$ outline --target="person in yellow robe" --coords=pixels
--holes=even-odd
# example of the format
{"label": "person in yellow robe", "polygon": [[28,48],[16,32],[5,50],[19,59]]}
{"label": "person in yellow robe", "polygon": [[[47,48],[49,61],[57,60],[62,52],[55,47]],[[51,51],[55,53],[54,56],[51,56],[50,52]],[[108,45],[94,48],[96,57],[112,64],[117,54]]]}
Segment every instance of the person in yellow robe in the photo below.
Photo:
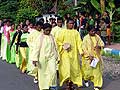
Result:
{"label": "person in yellow robe", "polygon": [[[53,28],[52,29],[51,33],[55,39],[55,41],[56,41],[60,33],[63,28],[62,25],[63,27],[63,19],[60,17],[58,17],[57,20],[57,26],[56,26]],[[57,62],[58,60],[57,65],[58,63],[56,70],[57,68],[57,75],[58,75],[60,74],[58,72],[58,67],[59,63],[58,65],[59,59],[58,57],[58,59]],[[58,77],[57,80],[58,78],[58,80],[59,82],[59,78],[59,76]],[[58,82],[58,85],[60,83]],[[58,48],[57,47],[57,49],[58,49]],[[58,54],[59,56],[59,53]]]}
{"label": "person in yellow robe", "polygon": [[36,23],[36,28],[30,32],[30,33],[27,38],[27,43],[29,47],[29,58],[27,67],[28,75],[34,76],[35,78],[34,79],[34,83],[37,83],[38,79],[37,81],[37,67],[34,67],[33,63],[32,62],[31,58],[33,51],[34,42],[40,34],[42,31],[43,23],[39,21]]}
{"label": "person in yellow robe", "polygon": [[80,64],[79,54],[82,54],[82,50],[81,46],[82,44],[82,40],[81,40],[79,32],[77,30],[73,29],[74,27],[74,20],[69,18],[67,21],[67,29],[63,29],[60,33],[57,40],[59,54],[60,56],[59,66],[58,71],[59,69],[60,86],[65,85],[63,84],[67,84],[67,85],[66,89],[70,89],[71,90],[72,86],[71,85],[71,83],[73,83],[72,85],[75,84],[77,84],[78,87],[82,86],[82,75],[81,71]]}
{"label": "person in yellow robe", "polygon": [[56,26],[53,28],[52,29],[51,34],[53,35],[56,40],[57,40],[57,38],[59,34],[62,29],[62,27],[63,21],[61,17],[57,18],[57,26]]}
{"label": "person in yellow robe", "polygon": [[[89,26],[88,28],[88,32],[89,32],[84,38],[83,40],[82,47],[84,53],[82,59],[82,69],[83,77],[85,81],[85,85],[88,86],[89,86],[88,80],[91,80],[94,84],[94,90],[98,90],[102,87],[103,83],[102,74],[102,68],[103,70],[102,62],[101,51],[104,46],[104,43],[101,39],[96,33],[95,35],[95,30],[94,26]],[[91,64],[94,63],[94,65]]]}
{"label": "person in yellow robe", "polygon": [[[39,90],[49,90],[50,87],[56,87],[56,61],[58,57],[58,56],[55,43],[53,36],[50,34],[52,27],[49,23],[45,23],[43,26],[43,33],[41,33],[35,41],[34,44],[32,56],[33,63],[36,67],[36,63],[38,67],[38,80]],[[37,63],[38,61],[38,65]]]}

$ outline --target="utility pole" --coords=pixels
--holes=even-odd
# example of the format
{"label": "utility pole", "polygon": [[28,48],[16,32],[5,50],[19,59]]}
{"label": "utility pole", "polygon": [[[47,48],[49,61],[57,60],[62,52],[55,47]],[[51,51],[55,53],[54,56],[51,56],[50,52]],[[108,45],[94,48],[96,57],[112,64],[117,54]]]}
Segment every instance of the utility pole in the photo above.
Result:
{"label": "utility pole", "polygon": [[74,5],[77,6],[77,0],[74,0]]}
{"label": "utility pole", "polygon": [[[77,6],[77,0],[74,0],[74,5]],[[76,14],[77,16],[77,12],[76,10]]]}

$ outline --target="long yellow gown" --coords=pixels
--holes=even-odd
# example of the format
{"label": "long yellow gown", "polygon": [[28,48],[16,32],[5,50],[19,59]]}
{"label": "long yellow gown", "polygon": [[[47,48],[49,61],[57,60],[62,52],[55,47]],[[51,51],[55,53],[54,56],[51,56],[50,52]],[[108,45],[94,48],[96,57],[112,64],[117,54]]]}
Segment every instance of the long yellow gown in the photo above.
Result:
{"label": "long yellow gown", "polygon": [[[75,84],[79,85],[77,86],[82,86],[82,75],[80,65],[79,52],[81,55],[82,51],[81,46],[82,42],[78,31],[77,33],[77,30],[73,30],[75,29],[71,30],[65,29],[61,31],[58,37],[57,41],[59,54],[60,54],[59,72],[60,80],[60,86],[62,86],[65,81],[70,80]],[[69,43],[71,45],[71,49],[68,53],[67,51],[63,49],[63,44],[65,43]]]}
{"label": "long yellow gown", "polygon": [[[63,29],[62,27],[56,26],[53,28],[52,29],[51,33],[55,40],[56,42],[57,40],[60,33]],[[58,66],[59,66],[58,62],[60,59],[58,56],[58,59],[56,63],[58,64],[56,69],[58,70]],[[56,43],[54,44],[58,45]],[[57,49],[58,51],[58,46]],[[57,54],[59,55],[59,53]]]}
{"label": "long yellow gown", "polygon": [[[102,75],[102,60],[100,52],[102,51],[95,52],[97,51],[93,48],[97,45],[103,47],[104,45],[103,41],[101,39],[98,35],[92,36],[90,36],[89,34],[85,36],[83,40],[82,47],[84,54],[84,56],[82,58],[82,71],[84,80],[91,80],[94,84],[95,87],[102,87],[103,82]],[[93,56],[99,60],[99,61],[96,67],[94,68],[90,66],[90,62],[89,58],[86,58],[89,56],[91,56],[89,55]]]}
{"label": "long yellow gown", "polygon": [[34,42],[40,34],[42,32],[40,32],[36,30],[33,31],[29,33],[31,34],[29,34],[27,39],[27,43],[29,47],[29,58],[27,66],[27,70],[29,73],[27,74],[34,76],[36,79],[37,77],[37,71],[36,73],[37,69],[33,64],[31,58],[33,51]]}
{"label": "long yellow gown", "polygon": [[61,27],[55,26],[56,27],[52,28],[51,34],[53,35],[56,40],[57,40],[58,37],[60,32],[62,29]]}
{"label": "long yellow gown", "polygon": [[56,86],[56,61],[58,56],[57,53],[55,44],[54,40],[50,34],[50,36],[46,35],[42,35],[42,34],[35,40],[34,44],[32,56],[32,60],[37,61],[38,61],[38,75],[39,89],[41,90],[45,89],[49,89],[50,86]]}
{"label": "long yellow gown", "polygon": [[[23,47],[23,46],[20,45],[19,48],[20,48],[20,52],[22,59],[21,60],[20,69],[22,72],[23,73],[27,70],[27,66],[28,58],[29,49],[27,45]],[[28,33],[22,33],[21,37],[19,38],[21,38],[20,40],[21,44],[22,42],[26,42],[27,41]]]}

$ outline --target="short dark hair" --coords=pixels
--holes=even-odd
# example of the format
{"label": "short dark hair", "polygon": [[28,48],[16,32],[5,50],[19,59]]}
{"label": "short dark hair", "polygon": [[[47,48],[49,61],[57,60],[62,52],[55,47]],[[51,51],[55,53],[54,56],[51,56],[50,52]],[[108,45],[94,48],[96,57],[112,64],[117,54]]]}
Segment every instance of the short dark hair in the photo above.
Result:
{"label": "short dark hair", "polygon": [[47,28],[52,28],[52,25],[48,23],[45,23],[43,26],[43,30],[45,30]]}
{"label": "short dark hair", "polygon": [[75,21],[71,18],[68,18],[66,23],[69,23],[69,21],[73,21],[73,22]]}
{"label": "short dark hair", "polygon": [[62,20],[63,21],[62,17],[58,17],[57,20],[58,22],[58,20]]}
{"label": "short dark hair", "polygon": [[39,21],[43,23],[44,23],[44,18],[41,18]]}
{"label": "short dark hair", "polygon": [[22,28],[20,24],[18,24],[17,23],[16,27],[17,29],[19,25],[21,28]]}
{"label": "short dark hair", "polygon": [[36,26],[41,25],[39,26],[43,26],[43,22],[39,21],[37,21],[36,24]]}
{"label": "short dark hair", "polygon": [[105,22],[105,19],[104,18],[100,19]]}
{"label": "short dark hair", "polygon": [[92,31],[90,30],[95,30],[95,26],[91,25],[89,25],[87,29],[88,32]]}

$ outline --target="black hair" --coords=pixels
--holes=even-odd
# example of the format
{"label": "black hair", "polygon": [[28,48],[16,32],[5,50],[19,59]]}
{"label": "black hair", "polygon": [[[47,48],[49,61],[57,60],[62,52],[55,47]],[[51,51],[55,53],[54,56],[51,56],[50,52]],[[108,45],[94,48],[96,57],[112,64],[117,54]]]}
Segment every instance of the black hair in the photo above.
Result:
{"label": "black hair", "polygon": [[53,18],[53,20],[56,20],[56,18]]}
{"label": "black hair", "polygon": [[100,19],[105,22],[105,19],[104,18]]}
{"label": "black hair", "polygon": [[39,21],[43,23],[44,23],[44,18],[41,18]]}
{"label": "black hair", "polygon": [[4,23],[11,22],[9,21],[11,20],[7,19],[3,21]]}
{"label": "black hair", "polygon": [[36,24],[36,26],[41,25],[39,26],[43,26],[43,22],[39,21],[37,21]]}
{"label": "black hair", "polygon": [[4,22],[3,23],[2,21],[1,26],[4,26]]}
{"label": "black hair", "polygon": [[23,29],[26,25],[27,28],[29,26],[25,24],[23,24],[22,27]]}
{"label": "black hair", "polygon": [[95,26],[91,25],[89,25],[87,29],[88,32],[92,31],[90,30],[95,30]]}
{"label": "black hair", "polygon": [[9,18],[8,20],[7,18],[6,22],[10,22]]}
{"label": "black hair", "polygon": [[48,23],[45,23],[43,26],[43,30],[45,30],[47,28],[52,28],[52,25]]}
{"label": "black hair", "polygon": [[64,20],[60,17],[59,18],[58,16],[57,21],[59,20],[63,20],[62,21]]}
{"label": "black hair", "polygon": [[69,21],[73,21],[73,22],[75,21],[71,18],[68,18],[66,23],[69,23]]}
{"label": "black hair", "polygon": [[18,26],[20,26],[22,28],[20,24],[17,24],[16,27],[17,30]]}

